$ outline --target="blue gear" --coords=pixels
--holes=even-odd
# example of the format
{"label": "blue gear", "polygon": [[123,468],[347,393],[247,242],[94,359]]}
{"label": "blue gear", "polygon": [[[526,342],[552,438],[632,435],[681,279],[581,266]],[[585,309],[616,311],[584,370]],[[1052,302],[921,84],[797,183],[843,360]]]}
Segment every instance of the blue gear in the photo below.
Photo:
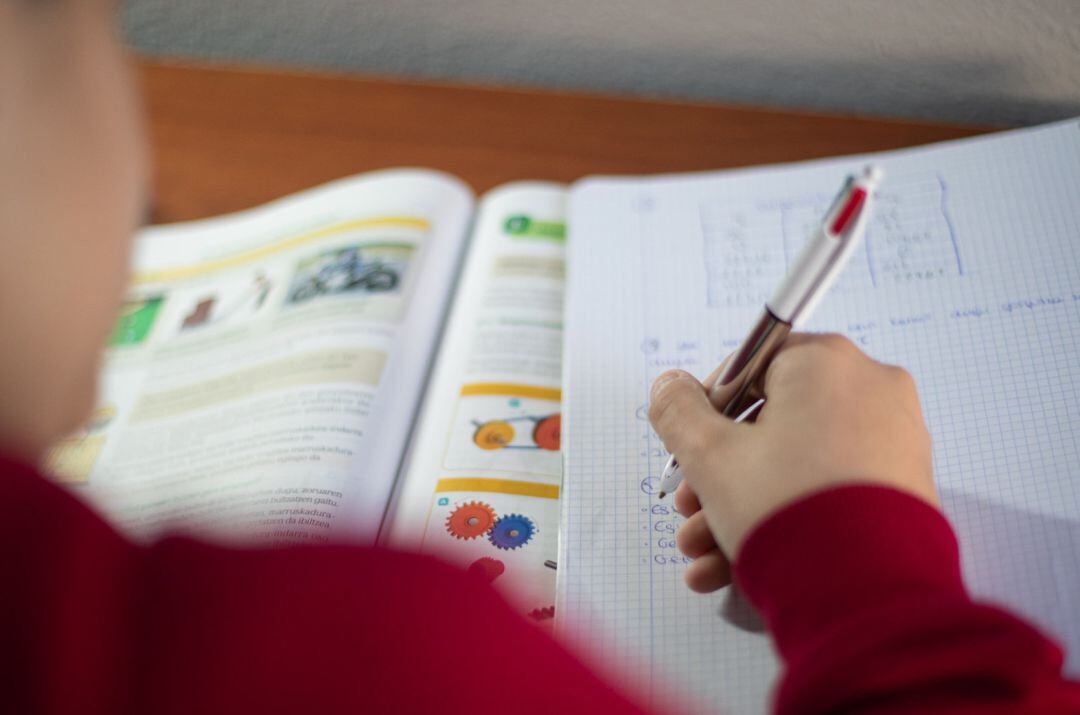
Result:
{"label": "blue gear", "polygon": [[509,514],[498,519],[489,532],[489,539],[493,545],[500,549],[507,550],[513,550],[521,547],[528,543],[536,532],[536,527],[530,519],[520,514]]}

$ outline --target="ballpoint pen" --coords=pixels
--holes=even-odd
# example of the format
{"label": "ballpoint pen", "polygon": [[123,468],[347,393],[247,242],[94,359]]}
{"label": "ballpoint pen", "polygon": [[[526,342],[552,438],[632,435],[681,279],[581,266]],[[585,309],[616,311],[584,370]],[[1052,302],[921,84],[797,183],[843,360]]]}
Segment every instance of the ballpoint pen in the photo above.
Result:
{"label": "ballpoint pen", "polygon": [[[771,359],[792,329],[806,320],[843,268],[865,230],[871,211],[875,191],[883,176],[881,169],[871,165],[859,177],[849,176],[821,223],[772,297],[765,304],[763,312],[748,335],[724,366],[709,392],[709,400],[717,410],[727,417],[745,419],[761,397],[758,383]],[[661,476],[659,498],[675,490],[681,480],[681,470],[673,454],[668,461]]]}

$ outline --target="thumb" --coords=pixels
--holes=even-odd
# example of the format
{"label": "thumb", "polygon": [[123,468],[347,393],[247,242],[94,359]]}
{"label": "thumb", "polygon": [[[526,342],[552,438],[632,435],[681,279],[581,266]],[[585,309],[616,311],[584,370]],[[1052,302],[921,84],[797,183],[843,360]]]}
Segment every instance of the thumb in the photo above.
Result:
{"label": "thumb", "polygon": [[674,454],[690,457],[713,442],[719,433],[735,426],[733,422],[721,416],[711,404],[704,386],[689,373],[679,370],[673,370],[660,375],[652,385],[649,410],[649,421],[669,451]]}

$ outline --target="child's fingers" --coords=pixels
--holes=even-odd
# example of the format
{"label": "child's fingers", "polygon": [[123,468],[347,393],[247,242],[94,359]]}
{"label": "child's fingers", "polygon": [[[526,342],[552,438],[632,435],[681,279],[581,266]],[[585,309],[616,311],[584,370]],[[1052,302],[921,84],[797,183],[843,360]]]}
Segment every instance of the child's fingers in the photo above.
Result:
{"label": "child's fingers", "polygon": [[734,353],[728,355],[712,373],[711,372],[702,383],[706,390],[711,390],[717,380],[729,361],[730,361]]}
{"label": "child's fingers", "polygon": [[733,431],[740,426],[721,416],[710,403],[703,386],[690,374],[678,369],[662,374],[652,385],[649,413],[650,422],[669,451],[677,456],[684,455],[695,457],[721,439],[724,433]]}
{"label": "child's fingers", "polygon": [[700,557],[690,564],[684,574],[684,581],[691,590],[700,593],[710,593],[730,584],[732,580],[730,565],[725,555],[717,548]]}
{"label": "child's fingers", "polygon": [[688,519],[679,529],[676,535],[676,545],[683,554],[692,558],[698,558],[712,550],[717,548],[717,544],[706,522],[704,512],[699,511]]}
{"label": "child's fingers", "polygon": [[684,481],[679,484],[674,495],[674,500],[676,511],[684,517],[688,518],[702,509],[700,503],[696,495],[686,482]]}

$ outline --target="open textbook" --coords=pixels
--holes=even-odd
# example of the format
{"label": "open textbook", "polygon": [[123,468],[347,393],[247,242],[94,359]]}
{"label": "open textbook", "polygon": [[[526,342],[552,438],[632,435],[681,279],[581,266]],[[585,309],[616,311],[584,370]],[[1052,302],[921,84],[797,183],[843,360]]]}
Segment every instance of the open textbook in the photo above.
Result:
{"label": "open textbook", "polygon": [[588,629],[586,644],[606,662],[623,668],[659,704],[689,693],[692,711],[764,712],[778,664],[752,612],[732,588],[707,597],[692,593],[681,583],[686,561],[673,539],[682,519],[656,494],[667,453],[646,420],[649,384],[665,369],[681,368],[703,377],[739,344],[846,176],[872,161],[886,171],[866,238],[805,329],[844,333],[876,359],[905,366],[916,379],[934,446],[934,467],[942,504],[958,533],[967,584],[978,597],[1014,608],[1064,644],[1070,674],[1080,671],[1080,123],[1073,121],[909,150],[728,172],[662,177],[589,179],[575,187],[569,198],[568,280],[564,364],[564,484],[556,627],[570,635]]}
{"label": "open textbook", "polygon": [[[130,292],[105,357],[99,406],[88,426],[53,449],[48,468],[136,539],[179,530],[232,541],[318,542],[333,538],[384,543],[438,555],[491,580],[527,617],[580,634],[606,664],[628,671],[658,703],[671,692],[686,693],[705,710],[762,711],[777,667],[763,634],[745,627],[753,615],[728,591],[704,598],[681,585],[685,562],[673,544],[680,518],[655,493],[666,453],[645,420],[648,385],[663,370],[677,366],[703,376],[735,347],[846,174],[860,168],[871,156],[781,166],[670,177],[587,179],[570,187],[544,183],[507,184],[476,200],[462,182],[436,171],[386,170],[343,180],[231,216],[146,229],[137,241]],[[844,332],[879,359],[903,365],[916,375],[935,446],[935,463],[944,505],[959,530],[968,580],[977,594],[1017,608],[1067,644],[1072,672],[1080,671],[1080,451],[1080,201],[1080,121],[873,156],[888,172],[866,240],[807,328]]]}
{"label": "open textbook", "polygon": [[[553,611],[560,480],[560,402],[565,190],[541,183],[514,184],[488,194],[474,213],[474,197],[461,181],[434,171],[391,170],[345,179],[256,209],[220,218],[146,229],[137,239],[130,290],[106,353],[98,408],[85,430],[60,443],[51,454],[47,468],[137,539],[179,530],[228,541],[319,542],[331,539],[380,540],[442,556],[493,580],[530,618],[550,624]],[[426,391],[424,419],[416,417]]]}

